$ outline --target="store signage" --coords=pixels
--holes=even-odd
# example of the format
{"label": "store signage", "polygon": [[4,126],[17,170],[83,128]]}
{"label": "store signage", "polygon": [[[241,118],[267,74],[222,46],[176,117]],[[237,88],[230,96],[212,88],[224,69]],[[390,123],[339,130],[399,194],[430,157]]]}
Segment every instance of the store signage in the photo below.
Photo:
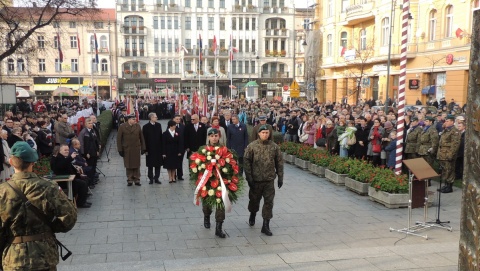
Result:
{"label": "store signage", "polygon": [[409,89],[419,89],[420,81],[421,80],[416,79],[412,79],[410,80],[409,81]]}
{"label": "store signage", "polygon": [[154,83],[166,83],[169,81],[166,79],[159,79],[155,78],[154,80],[153,78]]}
{"label": "store signage", "polygon": [[57,85],[64,84],[83,84],[83,77],[34,77],[34,84],[53,84]]}
{"label": "store signage", "polygon": [[453,63],[454,59],[454,58],[453,54],[447,54],[446,58],[446,62],[449,66],[450,65]]}

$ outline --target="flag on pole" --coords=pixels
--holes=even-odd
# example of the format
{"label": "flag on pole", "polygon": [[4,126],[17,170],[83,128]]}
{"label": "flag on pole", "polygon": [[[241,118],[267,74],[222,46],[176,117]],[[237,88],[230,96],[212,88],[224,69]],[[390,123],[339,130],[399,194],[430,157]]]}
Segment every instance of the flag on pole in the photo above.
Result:
{"label": "flag on pole", "polygon": [[199,55],[200,65],[201,65],[203,57],[202,56],[202,49],[203,47],[201,35],[199,33]]}
{"label": "flag on pole", "polygon": [[215,56],[217,53],[217,45],[216,36],[214,35],[213,41],[212,50]]}
{"label": "flag on pole", "polygon": [[232,35],[230,35],[230,45],[229,43],[230,51],[230,61],[233,61],[233,57],[232,46]]}
{"label": "flag on pole", "polygon": [[185,53],[188,54],[188,50],[186,49],[184,45],[181,46],[182,51],[183,49]]}
{"label": "flag on pole", "polygon": [[63,63],[63,53],[61,47],[60,36],[58,31],[57,33],[57,43],[59,55],[59,62],[62,63]]}
{"label": "flag on pole", "polygon": [[78,32],[78,28],[77,31],[76,35],[77,39],[77,43],[78,51],[78,55],[81,55],[81,51],[80,40]]}
{"label": "flag on pole", "polygon": [[196,114],[200,113],[198,112],[199,104],[198,94],[196,90],[193,93],[193,97],[192,101],[193,107],[193,112]]}
{"label": "flag on pole", "polygon": [[138,99],[136,99],[135,102],[135,113],[136,121],[139,122],[139,110],[138,103]]}
{"label": "flag on pole", "polygon": [[133,103],[132,99],[130,95],[128,95],[127,98],[127,115],[129,115],[135,112],[134,111]]}
{"label": "flag on pole", "polygon": [[94,38],[95,54],[95,63],[98,64],[99,64],[98,48],[98,44],[96,34],[94,31]]}

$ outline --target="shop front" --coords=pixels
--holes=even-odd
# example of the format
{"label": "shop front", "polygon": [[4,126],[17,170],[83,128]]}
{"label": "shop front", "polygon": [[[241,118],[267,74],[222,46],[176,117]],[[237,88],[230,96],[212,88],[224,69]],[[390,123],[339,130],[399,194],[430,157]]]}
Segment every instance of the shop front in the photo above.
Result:
{"label": "shop front", "polygon": [[[37,99],[57,100],[61,97],[71,99],[78,99],[75,93],[78,89],[82,87],[84,79],[83,77],[33,77],[34,84],[33,88]],[[55,91],[59,89],[63,91],[57,92]]]}
{"label": "shop front", "polygon": [[95,96],[97,91],[97,86],[98,88],[98,96],[104,100],[108,100],[111,99],[111,90],[110,92],[111,85],[110,80],[107,78],[92,78],[85,78],[84,80],[84,84],[82,84],[86,87],[82,89],[84,89],[88,92],[92,89],[94,93],[83,93],[82,92],[80,88],[78,95],[81,96]]}

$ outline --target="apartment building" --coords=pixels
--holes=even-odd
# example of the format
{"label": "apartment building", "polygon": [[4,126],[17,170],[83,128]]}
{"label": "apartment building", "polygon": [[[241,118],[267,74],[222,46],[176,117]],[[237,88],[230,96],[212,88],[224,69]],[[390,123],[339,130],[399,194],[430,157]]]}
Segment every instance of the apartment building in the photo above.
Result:
{"label": "apartment building", "polygon": [[[322,73],[319,79],[320,101],[339,101],[344,96],[348,96],[349,102],[354,104],[358,99],[370,99],[385,101],[387,97],[396,99],[399,82],[400,66],[402,3],[397,1],[363,1],[330,0],[326,1],[318,1],[317,17],[321,22],[323,41],[322,47],[323,55],[321,67]],[[472,11],[479,8],[479,0],[458,1],[458,0],[445,1],[432,1],[410,2],[407,53],[407,71],[406,104],[414,104],[417,98],[424,102],[432,98],[439,100],[444,97],[449,101],[453,99],[462,105],[466,102],[472,21]],[[387,81],[388,58],[391,62],[390,67],[390,77]]]}
{"label": "apartment building", "polygon": [[[117,22],[120,31],[117,36],[119,53],[118,60],[119,87],[121,95],[150,90],[163,96],[169,90],[180,91],[189,95],[194,90],[204,93],[213,94],[215,84],[219,94],[225,97],[236,96],[263,97],[272,98],[281,95],[283,85],[289,85],[293,79],[294,57],[294,9],[291,2],[283,0],[125,0],[119,0],[117,4]],[[245,85],[250,81],[256,81],[258,88],[246,90]],[[256,93],[245,93],[252,90]]]}
{"label": "apartment building", "polygon": [[[20,87],[35,93],[37,98],[50,99],[58,99],[56,89],[63,88],[64,95],[94,98],[98,89],[99,97],[108,99],[115,96],[116,84],[115,79],[117,75],[115,48],[116,48],[115,37],[116,27],[114,23],[115,15],[115,9],[102,9],[82,16],[64,15],[58,16],[52,24],[38,30],[25,44],[23,48],[7,58],[0,65],[1,83],[15,84]],[[96,37],[97,47],[95,47],[95,35]]]}

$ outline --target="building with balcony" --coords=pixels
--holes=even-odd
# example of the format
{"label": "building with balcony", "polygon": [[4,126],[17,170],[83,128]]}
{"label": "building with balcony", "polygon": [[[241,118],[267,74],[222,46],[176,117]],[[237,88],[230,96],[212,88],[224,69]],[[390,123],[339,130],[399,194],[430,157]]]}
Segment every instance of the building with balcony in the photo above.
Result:
{"label": "building with balcony", "polygon": [[[24,47],[5,59],[0,65],[1,83],[15,84],[19,87],[35,92],[37,98],[50,99],[57,98],[52,93],[59,87],[70,89],[69,93],[73,93],[76,96],[94,98],[98,87],[99,97],[108,98],[115,96],[116,60],[115,50],[111,51],[110,48],[116,48],[115,39],[116,26],[113,22],[115,15],[115,9],[100,9],[93,12],[87,12],[82,16],[64,15],[58,16],[52,24],[37,30],[32,37],[25,43]],[[96,60],[95,40],[94,36],[97,36],[98,58],[98,64]],[[63,56],[63,62],[60,57],[60,49]]]}
{"label": "building with balcony", "polygon": [[[222,0],[218,1],[208,0],[183,0],[179,1],[147,0],[143,1],[129,0],[117,1],[117,13],[116,17],[120,32],[117,37],[118,41],[119,61],[118,69],[120,94],[127,94],[147,88],[163,94],[165,89],[179,90],[189,95],[194,89],[204,93],[213,94],[215,84],[219,94],[228,97],[234,96],[245,97],[245,83],[256,80],[259,86],[256,97],[268,97],[281,96],[281,90],[284,85],[289,85],[293,79],[294,39],[294,10],[290,5],[279,0]],[[231,83],[236,87],[236,91],[230,92]],[[217,45],[214,52],[214,37]]]}
{"label": "building with balcony", "polygon": [[[359,99],[367,99],[371,98],[385,102],[386,98],[396,99],[399,85],[401,38],[401,26],[402,8],[399,2],[373,0],[373,1],[354,1],[329,0],[317,2],[323,6],[319,12],[323,42],[322,48],[323,54],[321,68],[324,72],[319,79],[319,86],[322,100],[340,101],[343,96],[348,96],[349,103],[354,103]],[[467,1],[454,0],[447,2],[434,0],[430,1],[411,2],[408,24],[406,102],[413,105],[418,97],[424,102],[432,98],[439,100],[443,97],[454,100],[462,105],[466,102],[468,75],[468,67],[470,55],[470,37],[472,25],[472,11],[480,7],[479,0]],[[389,81],[387,80],[388,62],[389,56],[391,61]]]}

